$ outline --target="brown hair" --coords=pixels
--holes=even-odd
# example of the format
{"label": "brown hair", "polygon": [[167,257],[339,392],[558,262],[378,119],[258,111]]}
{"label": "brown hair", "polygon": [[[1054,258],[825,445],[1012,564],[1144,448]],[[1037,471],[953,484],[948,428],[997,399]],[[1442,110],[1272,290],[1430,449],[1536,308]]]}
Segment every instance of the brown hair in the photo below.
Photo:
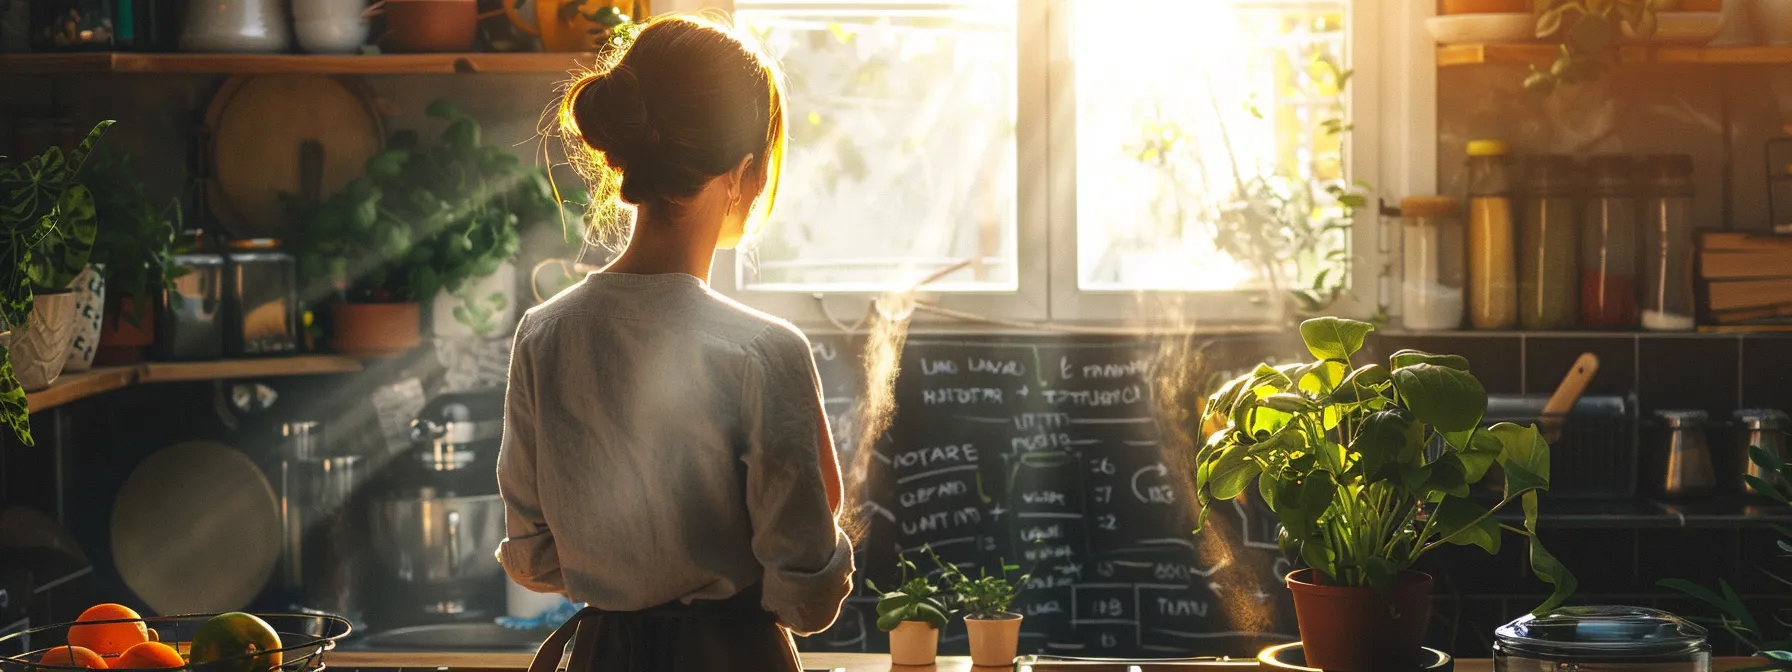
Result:
{"label": "brown hair", "polygon": [[618,220],[617,201],[631,205],[675,205],[698,192],[709,180],[733,170],[749,155],[754,157],[747,174],[766,183],[754,213],[761,219],[775,199],[787,141],[781,76],[775,62],[722,18],[703,15],[670,15],[653,18],[634,31],[634,38],[610,49],[595,68],[572,84],[560,104],[559,121],[571,155],[591,184],[595,219],[601,224]]}

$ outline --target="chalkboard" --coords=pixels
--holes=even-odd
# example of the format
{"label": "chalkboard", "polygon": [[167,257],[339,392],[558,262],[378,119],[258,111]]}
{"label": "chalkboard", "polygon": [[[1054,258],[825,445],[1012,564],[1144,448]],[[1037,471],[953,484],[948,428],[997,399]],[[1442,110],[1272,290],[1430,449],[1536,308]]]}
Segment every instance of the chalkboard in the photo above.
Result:
{"label": "chalkboard", "polygon": [[[1193,502],[1175,456],[1168,454],[1152,385],[1158,346],[1149,341],[1071,343],[1042,340],[1038,342],[910,341],[903,350],[895,388],[896,411],[887,431],[870,446],[854,446],[853,408],[862,384],[850,341],[815,341],[828,407],[846,463],[859,465],[867,484],[861,513],[869,522],[856,551],[859,576],[889,587],[897,582],[898,553],[930,568],[923,546],[975,576],[979,567],[994,571],[1005,561],[1033,574],[1013,607],[1026,616],[1022,630],[1022,652],[1096,656],[1168,656],[1253,653],[1267,643],[1292,640],[1293,620],[1279,577],[1291,568],[1275,544],[1276,524],[1261,507],[1245,502],[1224,504],[1201,535],[1193,535]],[[880,650],[886,640],[872,625],[875,595],[861,586],[834,628],[801,644],[807,650]],[[963,651],[965,633],[956,622],[942,635],[942,651]]]}

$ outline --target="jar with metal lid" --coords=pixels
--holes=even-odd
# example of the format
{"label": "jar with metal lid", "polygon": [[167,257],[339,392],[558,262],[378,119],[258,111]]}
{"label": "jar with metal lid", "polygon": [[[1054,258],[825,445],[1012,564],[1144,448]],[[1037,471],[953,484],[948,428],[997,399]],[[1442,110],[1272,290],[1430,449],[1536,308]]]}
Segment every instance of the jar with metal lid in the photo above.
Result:
{"label": "jar with metal lid", "polygon": [[1521,227],[1519,242],[1519,325],[1527,330],[1565,330],[1576,325],[1577,247],[1576,164],[1570,156],[1547,154],[1527,156],[1524,163],[1525,180],[1522,186]]}
{"label": "jar with metal lid", "polygon": [[1695,327],[1693,293],[1694,224],[1692,220],[1693,187],[1692,183],[1693,163],[1691,155],[1658,155],[1647,157],[1643,163],[1644,185],[1642,207],[1643,251],[1643,286],[1641,320],[1645,329],[1655,331],[1688,331]]}
{"label": "jar with metal lid", "polygon": [[299,331],[296,270],[294,258],[278,249],[278,243],[273,238],[229,241],[225,255],[227,262],[225,351],[230,356],[260,356],[293,353],[299,348]]}
{"label": "jar with metal lid", "polygon": [[1518,297],[1515,230],[1512,203],[1513,186],[1509,145],[1502,140],[1476,140],[1468,143],[1469,215],[1467,278],[1469,324],[1476,329],[1486,330],[1509,329],[1517,325]]}
{"label": "jar with metal lid", "polygon": [[223,352],[223,327],[221,315],[225,260],[222,256],[212,252],[197,251],[170,256],[169,265],[177,270],[161,303],[161,313],[155,321],[157,331],[156,346],[158,356],[163,359],[197,361],[219,359]]}
{"label": "jar with metal lid", "polygon": [[1638,297],[1637,269],[1638,257],[1637,200],[1634,163],[1628,155],[1598,155],[1589,160],[1588,198],[1581,222],[1580,249],[1580,325],[1592,329],[1634,329],[1638,327],[1637,301]]}
{"label": "jar with metal lid", "polygon": [[1495,630],[1494,663],[1495,672],[1710,672],[1711,649],[1705,629],[1683,618],[1655,609],[1625,606],[1562,607],[1541,615],[1526,615]]}
{"label": "jar with metal lid", "polygon": [[[1750,449],[1757,446],[1782,460],[1786,458],[1785,448],[1787,431],[1792,428],[1792,421],[1785,412],[1772,409],[1744,409],[1735,411],[1734,416],[1747,434],[1739,447],[1738,464],[1742,465],[1741,474],[1772,485],[1779,479],[1778,474],[1755,463],[1749,456]],[[1742,491],[1752,494],[1763,494],[1746,478],[1742,478]]]}
{"label": "jar with metal lid", "polygon": [[1462,201],[1450,196],[1414,196],[1401,200],[1403,262],[1402,293],[1403,324],[1407,329],[1417,331],[1456,330],[1463,321],[1465,277],[1464,234],[1461,218]]}

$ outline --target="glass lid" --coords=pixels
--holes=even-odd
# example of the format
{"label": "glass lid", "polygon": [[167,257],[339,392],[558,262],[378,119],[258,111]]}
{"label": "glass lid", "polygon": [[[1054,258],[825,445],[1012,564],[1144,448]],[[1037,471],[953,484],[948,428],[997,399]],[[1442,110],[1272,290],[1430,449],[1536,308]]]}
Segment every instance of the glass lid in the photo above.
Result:
{"label": "glass lid", "polygon": [[1495,635],[1500,647],[1509,653],[1551,656],[1651,656],[1708,650],[1706,629],[1668,612],[1648,608],[1625,606],[1560,607],[1541,616],[1527,615],[1497,629]]}

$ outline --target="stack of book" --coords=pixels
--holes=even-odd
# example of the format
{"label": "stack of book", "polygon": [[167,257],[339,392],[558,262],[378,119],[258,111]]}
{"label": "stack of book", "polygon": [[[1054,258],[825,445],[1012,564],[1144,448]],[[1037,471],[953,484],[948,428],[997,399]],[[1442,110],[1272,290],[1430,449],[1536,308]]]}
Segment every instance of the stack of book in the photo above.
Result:
{"label": "stack of book", "polygon": [[1718,325],[1782,324],[1792,326],[1792,236],[1723,232],[1701,233],[1698,266],[1709,321]]}

